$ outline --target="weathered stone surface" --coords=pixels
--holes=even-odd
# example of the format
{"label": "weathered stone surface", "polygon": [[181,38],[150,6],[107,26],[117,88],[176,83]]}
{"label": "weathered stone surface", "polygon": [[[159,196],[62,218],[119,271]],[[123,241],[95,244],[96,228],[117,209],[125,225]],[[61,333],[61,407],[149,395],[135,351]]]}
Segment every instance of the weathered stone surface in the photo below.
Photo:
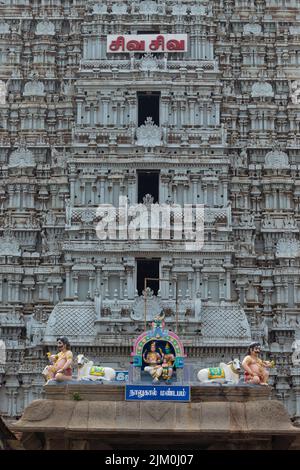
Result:
{"label": "weathered stone surface", "polygon": [[[74,394],[79,394],[79,397],[84,400],[101,401],[124,401],[125,397],[125,386],[122,384],[99,384],[95,383],[87,384],[74,383],[70,384],[44,385],[45,398],[52,400],[74,400]],[[214,401],[233,401],[238,402],[262,400],[268,400],[271,396],[271,388],[262,386],[248,386],[244,385],[238,386],[216,385],[191,385],[191,402]]]}
{"label": "weathered stone surface", "polygon": [[[300,433],[299,429],[293,427],[283,405],[278,401],[272,400],[267,403],[263,400],[242,403],[230,402],[217,402],[187,403],[181,404],[169,403],[162,407],[161,403],[149,402],[128,403],[130,402],[90,401],[84,402],[38,400],[28,406],[23,416],[12,428],[22,432],[29,431],[44,432],[54,430],[77,431],[87,432],[128,430],[133,429],[142,433],[153,429],[157,433],[164,433],[168,428],[170,432],[180,432],[182,426],[190,431],[205,432],[257,432],[265,434],[279,434],[284,432],[294,434]],[[41,414],[45,405],[52,409],[52,413],[47,418],[36,420],[36,408],[41,407]],[[189,420],[192,413],[193,419]]]}
{"label": "weathered stone surface", "polygon": [[[104,393],[100,395],[91,390],[89,399],[83,389],[106,388],[107,396],[112,392],[113,386],[98,386],[86,385],[76,388],[83,401],[75,401],[70,398],[71,389],[64,395],[64,399],[48,399],[35,401],[27,407],[21,419],[13,425],[13,429],[23,432],[24,444],[32,448],[34,437],[43,434],[48,448],[95,448],[95,438],[105,448],[123,448],[123,445],[144,442],[141,448],[151,448],[151,445],[165,445],[169,448],[184,444],[188,438],[191,447],[200,445],[204,448],[223,446],[223,448],[246,448],[253,446],[257,448],[288,448],[300,434],[300,429],[292,426],[287,412],[281,402],[268,399],[269,390],[265,390],[261,387],[249,387],[249,394],[243,393],[241,386],[236,391],[240,401],[233,401],[232,394],[227,397],[219,387],[200,387],[197,393],[190,403],[158,402],[127,402],[123,400],[107,400]],[[65,437],[60,444],[55,437],[55,432]],[[210,396],[204,393],[200,401],[201,392],[206,388],[210,388]],[[71,441],[67,444],[67,437],[71,437]],[[49,396],[49,389],[57,387],[48,387],[47,394]],[[40,441],[36,441],[38,446]]]}
{"label": "weathered stone surface", "polygon": [[13,449],[16,447],[15,443],[17,442],[16,438],[14,435],[3,421],[3,420],[0,415],[0,451],[3,450]]}

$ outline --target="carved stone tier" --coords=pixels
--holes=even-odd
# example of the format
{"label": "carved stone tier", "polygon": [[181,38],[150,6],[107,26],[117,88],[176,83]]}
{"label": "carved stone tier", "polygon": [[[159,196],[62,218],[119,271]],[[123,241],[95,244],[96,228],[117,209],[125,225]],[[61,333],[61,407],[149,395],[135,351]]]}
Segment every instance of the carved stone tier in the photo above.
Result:
{"label": "carved stone tier", "polygon": [[[235,401],[240,402],[260,400],[269,400],[271,397],[271,388],[268,386],[256,386],[242,385],[238,386],[222,385],[191,385],[191,402],[199,403],[200,402],[217,402],[222,401],[231,402]],[[92,384],[79,384],[75,383],[56,385],[58,384],[44,385],[45,398],[49,400],[74,400],[74,393],[78,393],[82,400],[99,401],[125,401],[125,385],[121,384],[116,385],[91,383]]]}
{"label": "carved stone tier", "polygon": [[166,402],[162,405],[158,402],[124,402],[124,386],[88,385],[69,385],[65,386],[45,386],[47,399],[34,401],[26,409],[21,419],[11,428],[22,433],[22,442],[26,449],[127,449],[132,447],[142,449],[175,449],[188,444],[188,449],[288,449],[300,435],[300,430],[292,425],[284,406],[278,401],[269,399],[270,389],[261,387],[192,386],[192,403],[182,403]]}

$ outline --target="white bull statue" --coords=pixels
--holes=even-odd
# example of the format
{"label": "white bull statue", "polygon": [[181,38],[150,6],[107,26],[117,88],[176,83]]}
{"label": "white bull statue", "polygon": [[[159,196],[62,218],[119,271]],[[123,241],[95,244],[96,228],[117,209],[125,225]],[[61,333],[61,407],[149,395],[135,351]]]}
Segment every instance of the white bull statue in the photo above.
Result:
{"label": "white bull statue", "polygon": [[114,369],[109,367],[95,366],[93,362],[89,360],[82,354],[77,356],[78,375],[77,380],[87,379],[95,381],[100,379],[104,381],[111,381],[115,379],[116,373]]}
{"label": "white bull statue", "polygon": [[234,359],[228,363],[220,363],[219,367],[202,369],[198,372],[197,377],[200,382],[205,383],[228,383],[237,384],[239,381],[239,376],[241,368],[241,364],[239,359]]}

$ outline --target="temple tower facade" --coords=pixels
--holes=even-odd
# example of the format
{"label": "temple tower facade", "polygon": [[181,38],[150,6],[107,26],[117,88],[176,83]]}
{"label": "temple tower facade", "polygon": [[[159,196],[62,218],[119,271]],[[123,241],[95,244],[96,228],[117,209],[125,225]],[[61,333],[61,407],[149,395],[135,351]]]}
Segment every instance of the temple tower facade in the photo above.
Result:
{"label": "temple tower facade", "polygon": [[[178,332],[185,345],[191,371],[244,354],[251,339],[261,341],[265,352],[275,359],[276,367],[271,376],[274,396],[283,400],[295,422],[300,418],[300,371],[292,357],[292,345],[299,337],[300,280],[299,273],[300,129],[299,125],[300,87],[299,74],[300,8],[296,1],[263,0],[251,1],[154,1],[8,0],[0,5],[0,206],[0,332],[6,348],[5,360],[0,366],[0,410],[5,416],[19,416],[26,405],[42,393],[41,371],[46,364],[46,351],[54,349],[57,336],[68,336],[74,353],[82,352],[99,362],[121,369],[128,368],[132,341],[157,312],[164,310],[167,326]],[[203,243],[196,247],[189,244],[182,208],[192,211],[192,230],[201,222],[195,207],[203,207]],[[156,213],[150,238],[140,216],[138,226],[133,215],[138,204],[145,209],[144,218]],[[170,215],[170,232],[160,211]]]}

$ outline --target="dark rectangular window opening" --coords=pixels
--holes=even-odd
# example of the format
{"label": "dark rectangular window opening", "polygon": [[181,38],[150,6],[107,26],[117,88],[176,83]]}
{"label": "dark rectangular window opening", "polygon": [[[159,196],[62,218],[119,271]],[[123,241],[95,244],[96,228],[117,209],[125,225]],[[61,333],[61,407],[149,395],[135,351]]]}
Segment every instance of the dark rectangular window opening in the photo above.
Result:
{"label": "dark rectangular window opening", "polygon": [[151,194],[153,198],[153,203],[159,202],[159,171],[152,171],[138,171],[138,203],[144,203],[143,199],[147,194]]}
{"label": "dark rectangular window opening", "polygon": [[160,92],[137,92],[138,104],[138,127],[144,124],[148,117],[151,117],[154,123],[159,127],[159,122]]}
{"label": "dark rectangular window opening", "polygon": [[[138,295],[142,295],[144,288],[144,282],[145,278],[159,278],[159,265],[160,259],[155,259],[157,258],[151,259],[142,258],[136,259],[137,265],[137,285]],[[151,281],[147,281],[147,285],[154,293],[154,295],[157,295],[159,288],[159,280],[155,280]]]}

